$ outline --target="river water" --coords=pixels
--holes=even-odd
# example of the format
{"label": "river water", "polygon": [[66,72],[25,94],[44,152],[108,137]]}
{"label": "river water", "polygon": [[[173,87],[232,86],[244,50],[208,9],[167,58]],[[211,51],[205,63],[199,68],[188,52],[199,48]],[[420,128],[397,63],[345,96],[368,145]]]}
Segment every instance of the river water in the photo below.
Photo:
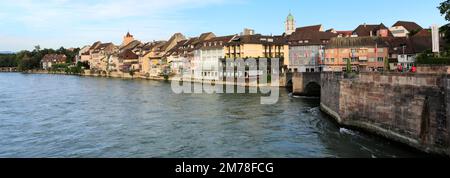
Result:
{"label": "river water", "polygon": [[155,81],[110,79],[57,75],[48,75],[9,73],[0,73],[0,157],[126,157],[136,158],[159,157],[179,158],[189,157],[200,158],[209,157],[246,158],[301,158],[342,157],[346,158],[359,157],[365,158],[382,157],[420,157],[427,156],[411,149],[371,135],[340,128],[326,115],[319,111],[319,99],[289,97],[288,91],[281,90],[279,102],[275,105],[260,105],[260,96],[247,94],[217,94],[213,95],[201,94],[173,94],[170,83]]}

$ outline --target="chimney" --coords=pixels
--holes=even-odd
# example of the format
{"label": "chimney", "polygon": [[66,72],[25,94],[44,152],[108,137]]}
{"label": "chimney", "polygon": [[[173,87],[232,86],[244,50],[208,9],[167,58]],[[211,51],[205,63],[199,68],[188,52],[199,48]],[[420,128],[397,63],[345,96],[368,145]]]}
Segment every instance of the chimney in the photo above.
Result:
{"label": "chimney", "polygon": [[363,24],[365,28],[366,26],[367,28],[367,24],[366,23]]}

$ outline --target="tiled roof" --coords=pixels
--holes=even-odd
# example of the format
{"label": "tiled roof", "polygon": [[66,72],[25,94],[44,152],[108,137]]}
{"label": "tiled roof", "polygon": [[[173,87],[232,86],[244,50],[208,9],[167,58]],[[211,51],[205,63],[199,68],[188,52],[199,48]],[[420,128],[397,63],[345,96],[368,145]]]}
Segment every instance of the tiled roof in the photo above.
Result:
{"label": "tiled roof", "polygon": [[329,32],[325,32],[309,30],[301,30],[294,32],[289,38],[289,44],[292,45],[304,46],[305,45],[318,45],[327,44],[331,38],[335,37],[338,35],[337,34]]}
{"label": "tiled roof", "polygon": [[187,38],[182,34],[180,33],[176,33],[162,46],[161,47],[161,51],[167,51],[171,49],[169,49],[171,44],[177,40],[181,39],[183,40]]}
{"label": "tiled roof", "polygon": [[139,45],[143,45],[142,44],[141,42],[137,40],[133,40],[133,41],[124,46],[120,48],[121,52],[123,50],[129,49],[133,49],[139,46]]}
{"label": "tiled roof", "polygon": [[232,39],[237,35],[231,35],[229,36],[215,37],[208,40],[206,40],[202,43],[200,48],[203,49],[213,49],[222,48]]}
{"label": "tiled roof", "polygon": [[410,32],[415,31],[419,31],[423,29],[421,26],[414,22],[403,21],[400,21],[396,22],[393,26],[393,27],[398,26],[402,26]]}
{"label": "tiled roof", "polygon": [[283,45],[287,44],[287,37],[283,36],[265,36],[258,34],[254,35],[238,36],[234,38],[227,44],[230,45],[249,44],[266,44]]}
{"label": "tiled roof", "polygon": [[123,51],[118,55],[119,59],[139,59],[139,56],[133,52],[132,51],[131,49],[127,49]]}
{"label": "tiled roof", "polygon": [[411,54],[415,53],[414,50],[412,42],[409,38],[405,37],[398,37],[394,38],[389,38],[388,40],[390,48],[389,51],[392,54]]}
{"label": "tiled roof", "polygon": [[89,50],[93,50],[98,47],[98,45],[102,44],[100,43],[102,42],[98,41],[96,42],[92,45],[91,46]]}
{"label": "tiled roof", "polygon": [[320,31],[322,29],[322,25],[312,25],[314,26],[309,26],[301,27],[296,29],[296,32],[301,31]]}
{"label": "tiled roof", "polygon": [[414,35],[414,36],[418,37],[416,36],[430,36],[430,39],[432,35],[430,29],[423,29],[421,30]]}
{"label": "tiled roof", "polygon": [[376,36],[377,35],[377,31],[381,29],[384,29],[388,31],[388,36],[390,37],[394,36],[392,34],[386,26],[382,23],[378,25],[368,25],[366,24],[360,25],[352,32],[355,34],[356,34],[361,37],[366,36],[370,36],[372,32],[372,36]]}
{"label": "tiled roof", "polygon": [[382,47],[389,47],[389,46],[388,42],[384,39],[379,37],[343,37],[339,38],[332,38],[326,48],[344,48],[363,47],[372,47],[377,46],[381,48]]}
{"label": "tiled roof", "polygon": [[61,54],[47,54],[42,58],[41,62],[56,62],[60,63],[62,62],[66,62],[67,57],[65,56],[67,55]]}

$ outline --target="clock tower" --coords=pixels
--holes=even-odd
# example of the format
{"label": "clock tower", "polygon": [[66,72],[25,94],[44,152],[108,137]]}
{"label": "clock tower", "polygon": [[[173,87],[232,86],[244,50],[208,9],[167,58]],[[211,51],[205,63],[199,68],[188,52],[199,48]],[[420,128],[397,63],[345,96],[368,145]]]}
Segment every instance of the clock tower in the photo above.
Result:
{"label": "clock tower", "polygon": [[294,24],[296,23],[294,17],[290,12],[289,15],[287,17],[285,24],[285,31],[286,35],[290,35],[294,32],[295,32],[296,25]]}

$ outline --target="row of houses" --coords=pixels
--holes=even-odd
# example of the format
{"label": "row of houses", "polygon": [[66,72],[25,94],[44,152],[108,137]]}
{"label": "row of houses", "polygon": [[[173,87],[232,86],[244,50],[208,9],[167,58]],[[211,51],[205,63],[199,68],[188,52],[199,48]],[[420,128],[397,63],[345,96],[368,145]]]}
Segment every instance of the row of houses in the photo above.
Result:
{"label": "row of houses", "polygon": [[286,32],[279,36],[255,34],[254,30],[246,29],[241,34],[218,36],[211,32],[201,34],[197,37],[186,38],[182,33],[176,33],[168,41],[156,41],[144,43],[137,40],[129,32],[124,36],[122,44],[117,46],[112,43],[97,42],[81,49],[80,53],[77,57],[77,61],[88,62],[92,71],[106,74],[111,72],[124,73],[132,72],[143,77],[156,77],[166,75],[187,75],[197,79],[210,80],[216,80],[221,76],[225,75],[222,70],[226,61],[242,58],[279,58],[282,72],[305,72],[338,71],[346,70],[346,66],[349,60],[353,70],[364,71],[377,71],[385,69],[385,61],[388,60],[393,69],[399,64],[407,68],[412,66],[418,54],[432,47],[431,33],[429,29],[424,29],[413,22],[399,21],[389,28],[382,24],[373,25],[363,24],[350,31],[340,31],[332,29],[324,30],[322,25],[318,25],[295,28],[295,19],[290,13],[286,20]]}

